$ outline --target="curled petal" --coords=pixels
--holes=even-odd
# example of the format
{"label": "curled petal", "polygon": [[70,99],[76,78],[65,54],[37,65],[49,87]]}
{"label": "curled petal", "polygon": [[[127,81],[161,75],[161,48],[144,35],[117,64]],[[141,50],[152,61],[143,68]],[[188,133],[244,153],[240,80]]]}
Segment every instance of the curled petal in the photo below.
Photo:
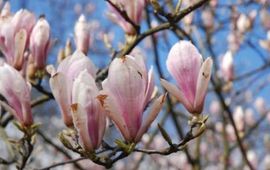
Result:
{"label": "curled petal", "polygon": [[125,140],[130,141],[131,139],[130,133],[129,132],[127,128],[127,126],[121,114],[120,108],[118,108],[117,103],[116,103],[114,98],[110,95],[109,97],[108,95],[109,93],[105,91],[100,91],[101,94],[98,98],[102,104],[104,109],[106,110],[106,113],[109,118],[112,119],[120,131],[122,135],[125,139]]}
{"label": "curled petal", "polygon": [[165,95],[161,95],[159,98],[155,100],[151,107],[150,113],[149,114],[147,118],[143,121],[142,125],[139,130],[135,139],[135,142],[139,142],[144,133],[147,131],[151,124],[155,119],[160,111],[162,107],[166,97],[166,93]]}
{"label": "curled petal", "polygon": [[200,72],[198,78],[196,91],[196,95],[194,105],[194,107],[197,112],[197,113],[201,113],[202,109],[203,109],[204,99],[205,98],[208,85],[211,75],[211,71],[213,62],[211,58],[207,58],[204,62],[200,70]]}
{"label": "curled petal", "polygon": [[186,99],[182,92],[179,88],[174,85],[163,79],[161,79],[161,85],[172,95],[187,108],[188,111],[192,111],[193,109],[192,104],[188,101]]}
{"label": "curled petal", "polygon": [[151,67],[148,73],[148,79],[146,91],[145,104],[144,102],[145,107],[149,101],[150,101],[153,94],[155,84],[154,86],[154,78],[153,67]]}

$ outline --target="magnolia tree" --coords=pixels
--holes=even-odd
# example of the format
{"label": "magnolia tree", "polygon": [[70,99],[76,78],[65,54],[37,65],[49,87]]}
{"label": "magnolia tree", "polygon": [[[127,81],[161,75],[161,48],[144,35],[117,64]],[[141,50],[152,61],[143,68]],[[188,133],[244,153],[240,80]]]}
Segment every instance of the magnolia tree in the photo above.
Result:
{"label": "magnolia tree", "polygon": [[[268,75],[270,66],[269,54],[270,48],[270,13],[268,0],[246,0],[228,1],[206,0],[124,0],[86,1],[66,2],[50,1],[42,2],[22,1],[22,9],[14,9],[19,3],[2,2],[0,16],[0,160],[0,169],[34,169],[38,170],[59,169],[187,169],[268,169],[270,165],[270,138],[269,131],[270,115],[267,103],[270,83]],[[41,6],[41,16],[35,14],[34,9]]]}

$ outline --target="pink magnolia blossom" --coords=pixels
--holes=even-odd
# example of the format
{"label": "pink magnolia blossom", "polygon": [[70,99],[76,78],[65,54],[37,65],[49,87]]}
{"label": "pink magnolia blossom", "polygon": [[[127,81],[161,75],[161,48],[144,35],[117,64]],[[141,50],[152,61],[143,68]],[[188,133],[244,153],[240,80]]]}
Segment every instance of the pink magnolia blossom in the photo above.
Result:
{"label": "pink magnolia blossom", "polygon": [[234,69],[233,60],[233,56],[231,51],[227,51],[223,57],[221,63],[221,72],[222,76],[225,81],[232,81],[234,77]]}
{"label": "pink magnolia blossom", "polygon": [[228,47],[230,51],[235,52],[239,50],[241,43],[242,45],[243,39],[243,35],[236,31],[231,31],[227,38],[228,43]]}
{"label": "pink magnolia blossom", "polygon": [[83,146],[85,150],[92,151],[96,149],[100,146],[105,131],[106,123],[105,111],[102,106],[99,99],[99,91],[95,83],[94,78],[89,73],[86,69],[81,71],[75,80],[73,84],[72,95],[72,101],[73,103],[71,107],[72,109],[72,113],[74,125],[78,132],[81,145]]}
{"label": "pink magnolia blossom", "polygon": [[90,28],[88,24],[84,15],[81,15],[76,23],[74,28],[75,40],[76,48],[81,51],[85,54],[87,54],[89,48],[90,38]]}
{"label": "pink magnolia blossom", "polygon": [[[143,11],[146,4],[146,0],[112,0],[113,3],[121,9],[125,11],[130,19],[136,24],[138,25],[140,23],[142,16]],[[122,17],[120,13],[112,6],[109,3],[109,10],[110,12],[108,14],[112,21],[116,23],[120,26],[121,26],[124,31],[128,34],[132,35],[135,34],[135,31],[132,25]]]}
{"label": "pink magnolia blossom", "polygon": [[44,17],[40,17],[33,29],[30,39],[30,48],[31,56],[33,57],[34,61],[34,66],[38,69],[44,69],[44,68],[46,65],[46,59],[51,45],[50,34],[50,26],[49,24]]}
{"label": "pink magnolia blossom", "polygon": [[269,51],[270,51],[270,30],[269,32],[268,30],[266,39],[260,40],[259,41],[260,46],[265,49]]}
{"label": "pink magnolia blossom", "polygon": [[254,106],[257,112],[261,114],[261,115],[265,115],[267,111],[267,109],[265,101],[263,97],[259,97],[255,99]]}
{"label": "pink magnolia blossom", "polygon": [[241,14],[237,21],[236,25],[238,30],[240,33],[244,33],[250,30],[253,24],[255,18],[257,14],[258,13],[254,10],[255,11],[252,11],[248,14],[250,15]]}
{"label": "pink magnolia blossom", "polygon": [[242,107],[241,106],[237,106],[235,110],[234,111],[233,116],[236,126],[237,130],[240,132],[244,130],[245,124],[245,115]]}
{"label": "pink magnolia blossom", "polygon": [[270,19],[269,21],[270,14],[266,8],[262,8],[264,9],[260,10],[260,18],[262,26],[267,30],[270,30]]}
{"label": "pink magnolia blossom", "polygon": [[156,99],[150,107],[149,113],[143,121],[143,113],[146,106],[149,102],[153,93],[154,86],[154,82],[153,71],[152,69],[147,73],[146,67],[142,55],[136,55],[136,57],[131,56],[127,56],[120,58],[116,58],[111,64],[109,70],[108,77],[102,84],[104,90],[103,94],[107,96],[104,100],[104,106],[107,111],[108,116],[112,119],[120,131],[127,142],[139,142],[142,136],[147,130],[156,117],[159,112],[160,111],[164,101],[165,95],[163,95]]}
{"label": "pink magnolia blossom", "polygon": [[26,82],[19,72],[9,65],[5,63],[1,62],[0,65],[0,94],[6,99],[7,103],[0,101],[0,105],[2,106],[14,116],[22,125],[26,126],[30,126],[33,122],[32,114],[31,109],[31,85]]}
{"label": "pink magnolia blossom", "polygon": [[24,53],[25,51],[28,47],[30,36],[32,29],[35,23],[35,15],[30,12],[26,10],[18,10],[20,11],[16,12],[14,16],[12,16],[2,17],[0,23],[1,21],[0,28],[0,49],[4,55],[6,59],[7,63],[15,67],[16,69],[21,70],[25,61],[24,57]]}
{"label": "pink magnolia blossom", "polygon": [[50,85],[55,99],[59,105],[64,122],[67,126],[72,126],[73,122],[70,107],[73,102],[72,101],[72,93],[73,85],[74,81],[76,78],[80,73],[82,71],[86,69],[89,73],[91,75],[95,78],[96,69],[94,65],[90,59],[86,57],[83,53],[79,51],[75,51],[72,55],[64,59],[59,65],[57,69],[57,71],[51,66],[50,65],[47,69],[49,73],[50,71],[51,76],[50,81]]}
{"label": "pink magnolia blossom", "polygon": [[10,7],[11,9],[10,4],[8,1],[4,4],[4,5],[2,9],[1,10],[1,15],[0,16],[3,17],[7,17],[11,15]]}
{"label": "pink magnolia blossom", "polygon": [[251,127],[256,123],[253,110],[251,108],[247,108],[249,109],[246,109],[244,115],[245,113],[245,122],[247,126]]}
{"label": "pink magnolia blossom", "polygon": [[204,27],[207,29],[213,29],[214,25],[214,17],[212,11],[209,9],[205,9],[207,10],[202,11],[202,15],[201,16],[203,23]]}
{"label": "pink magnolia blossom", "polygon": [[200,114],[202,111],[206,94],[207,89],[211,74],[212,62],[212,58],[207,58],[204,62],[202,57],[194,45],[193,45],[188,41],[180,41],[174,45],[169,52],[166,64],[167,64],[167,68],[172,76],[173,76],[177,83],[178,87],[174,85],[163,79],[161,79],[161,83],[166,90],[171,94],[177,98],[185,107],[190,113],[196,114]]}

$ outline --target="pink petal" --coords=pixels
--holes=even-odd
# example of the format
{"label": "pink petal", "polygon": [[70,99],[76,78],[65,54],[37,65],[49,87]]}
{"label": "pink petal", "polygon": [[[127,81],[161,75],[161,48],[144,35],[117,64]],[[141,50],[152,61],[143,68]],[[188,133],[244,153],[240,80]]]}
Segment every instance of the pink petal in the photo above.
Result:
{"label": "pink petal", "polygon": [[66,58],[60,63],[58,68],[57,71],[65,73],[70,80],[74,80],[82,70],[87,69],[90,74],[95,78],[95,75],[97,70],[95,66],[91,60],[81,52],[80,51],[76,51],[72,54],[73,55]]}
{"label": "pink petal", "polygon": [[150,113],[149,114],[147,118],[143,121],[142,125],[139,130],[135,139],[135,142],[139,142],[144,133],[147,131],[153,121],[154,121],[161,109],[165,100],[166,94],[165,95],[161,95],[159,98],[155,100],[151,107]]}
{"label": "pink petal", "polygon": [[89,135],[88,128],[88,119],[87,114],[85,110],[80,104],[76,103],[77,104],[72,104],[71,107],[72,112],[73,120],[74,125],[77,130],[79,135],[80,143],[84,148],[85,150],[89,151],[93,151],[94,149]]}
{"label": "pink petal", "polygon": [[105,111],[102,107],[100,101],[96,98],[98,94],[98,90],[96,86],[95,81],[92,76],[88,73],[86,69],[85,70],[81,72],[74,82],[73,89],[73,100],[72,102],[80,104],[85,111],[86,111],[87,117],[87,121],[88,131],[92,145],[93,148],[96,149],[98,148],[101,142],[103,137],[106,124],[105,117]]}
{"label": "pink petal", "polygon": [[55,99],[60,106],[62,116],[66,125],[68,126],[72,126],[73,125],[72,121],[72,117],[70,113],[70,107],[71,103],[70,98],[70,93],[72,93],[67,90],[67,82],[65,77],[62,73],[58,72],[50,78],[50,86]]}
{"label": "pink petal", "polygon": [[81,71],[77,78],[75,80],[73,84],[72,95],[72,102],[75,103],[79,103],[83,106],[85,106],[88,101],[98,96],[98,89],[97,89],[95,81],[92,76],[88,73],[86,69],[82,71]]}
{"label": "pink petal", "polygon": [[144,105],[145,96],[146,82],[143,78],[141,72],[134,67],[135,62],[128,57],[118,58],[113,61],[110,67],[109,71],[108,82],[109,90],[116,100],[117,106],[121,109],[121,114],[125,121],[131,137],[135,138],[138,130],[141,125],[142,114]]}
{"label": "pink petal", "polygon": [[179,88],[174,85],[163,79],[159,80],[161,81],[161,85],[172,95],[181,103],[185,106],[188,111],[194,110],[193,109],[192,104],[188,101],[186,99],[182,92]]}
{"label": "pink petal", "polygon": [[81,52],[79,51],[75,51],[72,56],[70,56],[64,59],[59,65],[57,72],[61,72],[64,76],[65,75],[67,85],[67,89],[69,100],[71,100],[71,98],[72,86],[75,79],[80,73],[82,71],[86,69],[91,75],[94,79],[95,78],[96,72],[96,68],[92,61]]}
{"label": "pink petal", "polygon": [[8,1],[6,2],[5,3],[1,11],[1,17],[7,17],[11,15],[11,7],[9,2]]}
{"label": "pink petal", "polygon": [[204,99],[205,98],[208,85],[211,75],[211,71],[213,62],[211,58],[207,58],[204,62],[200,70],[200,71],[197,83],[196,94],[194,105],[194,108],[197,113],[201,113],[202,109],[203,109]]}
{"label": "pink petal", "polygon": [[50,28],[49,24],[44,17],[41,17],[36,24],[33,29],[30,39],[30,50],[35,62],[35,66],[39,69],[43,69],[45,67],[46,63],[47,54],[49,49],[47,48],[49,43],[50,43]]}
{"label": "pink petal", "polygon": [[108,94],[110,93],[104,90],[100,92],[101,94],[98,98],[100,101],[103,107],[106,111],[107,116],[114,121],[114,122],[120,131],[122,135],[125,139],[126,141],[130,141],[131,139],[130,133],[129,132],[127,128],[127,126],[121,114],[120,108],[117,106],[116,99],[111,95]]}
{"label": "pink petal", "polygon": [[131,55],[126,55],[126,57],[128,57],[134,61],[135,61],[136,65],[134,65],[135,68],[139,70],[141,70],[139,71],[143,74],[143,78],[144,76],[147,80],[147,69],[145,63],[145,59],[142,54],[139,50],[136,49],[132,51]]}
{"label": "pink petal", "polygon": [[231,51],[227,51],[229,52],[225,52],[227,53],[223,56],[221,66],[222,75],[225,81],[231,81],[233,79],[234,75],[233,57],[232,53]]}
{"label": "pink petal", "polygon": [[14,109],[4,102],[0,100],[0,106],[1,106],[8,112],[15,117],[15,118],[21,122],[23,121],[21,117],[17,114],[16,115],[16,111]]}
{"label": "pink petal", "polygon": [[175,79],[176,80],[179,87],[183,93],[184,95],[190,103],[193,103],[195,98],[196,86],[199,72],[202,62],[202,57],[196,48],[191,42],[182,40],[184,41],[180,41],[173,46],[170,51],[168,55],[168,58],[166,64],[167,64],[167,68],[171,74]]}
{"label": "pink petal", "polygon": [[151,67],[148,73],[148,80],[147,84],[146,95],[144,105],[145,107],[151,99],[153,92],[155,84],[154,83],[154,78],[153,67]]}
{"label": "pink petal", "polygon": [[31,108],[30,103],[31,99],[30,94],[30,89],[31,89],[19,72],[9,65],[4,63],[3,62],[0,66],[0,93],[7,101],[10,107],[14,110],[16,115],[15,116],[20,122],[21,123],[25,125],[31,125],[33,122]]}
{"label": "pink petal", "polygon": [[89,48],[90,36],[90,28],[84,15],[81,15],[76,23],[74,28],[75,40],[76,48],[81,51],[85,54],[87,54]]}
{"label": "pink petal", "polygon": [[27,32],[23,29],[21,29],[17,34],[16,32],[15,39],[15,49],[14,60],[14,64],[13,62],[15,69],[16,67],[19,71],[22,68],[24,59],[24,51],[26,46],[27,36]]}

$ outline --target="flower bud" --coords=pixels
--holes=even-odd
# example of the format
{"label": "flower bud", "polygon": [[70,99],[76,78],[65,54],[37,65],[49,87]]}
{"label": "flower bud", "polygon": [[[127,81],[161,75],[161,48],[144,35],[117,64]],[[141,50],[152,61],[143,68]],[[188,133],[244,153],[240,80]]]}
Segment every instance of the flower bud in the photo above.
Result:
{"label": "flower bud", "polygon": [[72,94],[72,100],[73,104],[71,106],[73,121],[74,125],[78,132],[80,143],[86,151],[92,151],[98,148],[102,141],[105,130],[106,124],[105,110],[103,109],[102,104],[99,100],[99,91],[96,86],[94,78],[90,74],[86,69],[81,72],[75,80],[73,85]]}
{"label": "flower bud", "polygon": [[[146,0],[131,0],[133,1],[125,0],[113,0],[112,3],[113,3],[121,9],[125,11],[130,19],[136,24],[139,25],[141,20],[143,11],[146,4]],[[133,35],[137,33],[136,32],[132,25],[124,18],[122,16],[110,3],[109,5],[109,9],[110,13],[108,13],[108,14],[112,21],[121,26],[125,33],[129,35]]]}
{"label": "flower bud", "polygon": [[33,29],[30,39],[30,51],[34,61],[34,66],[39,70],[40,70],[44,69],[46,65],[46,61],[49,49],[51,45],[50,36],[50,28],[49,24],[44,17],[40,17]]}
{"label": "flower bud", "polygon": [[233,56],[231,51],[227,51],[223,57],[222,59],[221,66],[221,72],[222,76],[225,81],[232,81],[234,77],[234,69],[233,60]]}
{"label": "flower bud", "polygon": [[162,86],[171,94],[178,99],[191,114],[197,115],[201,113],[203,109],[204,101],[206,95],[207,89],[211,74],[212,62],[212,58],[207,58],[203,63],[202,57],[198,51],[195,46],[188,41],[180,41],[174,45],[169,52],[166,64],[168,69],[170,73],[176,80],[178,87],[174,85],[163,79],[161,81]]}
{"label": "flower bud", "polygon": [[77,50],[78,50],[82,51],[86,56],[89,48],[90,36],[90,31],[89,26],[84,15],[81,15],[75,25],[74,31],[75,37],[75,42]]}
{"label": "flower bud", "polygon": [[8,64],[12,65],[14,67],[18,70],[22,69],[25,61],[24,54],[26,48],[27,50],[28,46],[31,32],[33,27],[35,23],[35,17],[33,14],[26,10],[18,10],[20,11],[16,12],[14,16],[6,17],[1,18],[0,33],[0,49],[4,55]]}
{"label": "flower bud", "polygon": [[23,126],[31,126],[33,123],[33,121],[31,109],[31,85],[25,81],[25,80],[21,75],[19,72],[9,65],[5,63],[1,62],[0,65],[0,94],[6,99],[7,103],[0,101],[0,105],[13,115]]}
{"label": "flower bud", "polygon": [[94,65],[90,59],[86,57],[83,53],[79,51],[75,51],[72,56],[70,56],[66,58],[61,62],[56,71],[52,66],[48,67],[47,66],[47,70],[51,75],[50,81],[50,85],[53,94],[57,103],[59,104],[62,116],[64,123],[68,126],[73,126],[73,121],[71,113],[71,104],[73,104],[72,97],[72,91],[74,82],[76,78],[77,78],[81,71],[86,70],[87,70],[89,74],[93,76],[95,78],[96,69]]}

